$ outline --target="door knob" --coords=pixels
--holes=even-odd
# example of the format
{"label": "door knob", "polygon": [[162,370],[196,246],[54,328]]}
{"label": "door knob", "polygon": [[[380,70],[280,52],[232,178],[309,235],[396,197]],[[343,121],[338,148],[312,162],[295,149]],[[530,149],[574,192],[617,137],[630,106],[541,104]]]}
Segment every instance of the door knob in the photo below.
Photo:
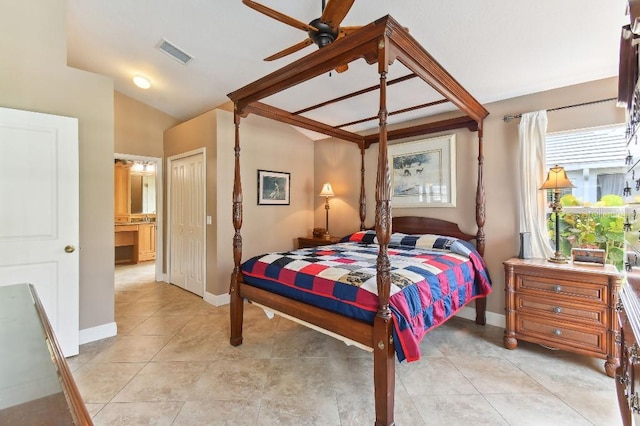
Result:
{"label": "door knob", "polygon": [[75,251],[75,247],[72,245],[67,245],[64,250],[65,250],[66,253],[71,253]]}

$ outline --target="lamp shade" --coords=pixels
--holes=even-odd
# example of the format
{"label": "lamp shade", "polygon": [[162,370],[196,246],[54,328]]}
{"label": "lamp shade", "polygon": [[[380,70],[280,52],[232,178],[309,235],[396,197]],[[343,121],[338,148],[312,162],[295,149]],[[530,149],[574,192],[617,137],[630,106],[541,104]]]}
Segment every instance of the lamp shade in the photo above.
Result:
{"label": "lamp shade", "polygon": [[319,196],[330,197],[334,196],[334,193],[330,183],[329,182],[325,182],[319,195]]}
{"label": "lamp shade", "polygon": [[575,187],[568,178],[565,171],[563,167],[557,165],[549,169],[548,175],[546,180],[543,184],[539,189],[552,189],[573,188]]}

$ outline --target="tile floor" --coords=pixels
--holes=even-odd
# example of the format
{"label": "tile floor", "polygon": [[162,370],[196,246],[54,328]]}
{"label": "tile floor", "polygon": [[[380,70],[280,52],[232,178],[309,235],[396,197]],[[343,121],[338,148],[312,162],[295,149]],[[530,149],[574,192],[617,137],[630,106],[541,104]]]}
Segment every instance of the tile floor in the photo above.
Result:
{"label": "tile floor", "polygon": [[[213,307],[194,295],[172,285],[154,282],[153,264],[116,267],[116,319],[119,336],[82,345],[79,356],[67,359],[95,425],[372,425],[374,420],[372,370],[372,356],[366,352],[281,318],[268,319],[258,307],[246,306],[244,344],[235,348],[228,344],[228,307]],[[522,342],[516,350],[505,350],[502,345],[503,329],[491,326],[477,326],[471,321],[455,318],[429,334],[422,343],[423,359],[417,362],[397,364],[396,373],[396,425],[594,425],[611,426],[620,425],[613,379],[604,374],[602,360],[565,353]]]}

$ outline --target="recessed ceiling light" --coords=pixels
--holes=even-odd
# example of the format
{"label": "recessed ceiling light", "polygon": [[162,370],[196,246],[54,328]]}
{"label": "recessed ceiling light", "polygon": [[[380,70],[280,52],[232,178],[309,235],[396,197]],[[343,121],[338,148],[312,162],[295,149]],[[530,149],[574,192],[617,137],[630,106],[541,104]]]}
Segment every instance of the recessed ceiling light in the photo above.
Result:
{"label": "recessed ceiling light", "polygon": [[145,89],[147,89],[151,87],[151,83],[150,82],[147,78],[140,75],[137,75],[133,77],[134,84],[140,88]]}

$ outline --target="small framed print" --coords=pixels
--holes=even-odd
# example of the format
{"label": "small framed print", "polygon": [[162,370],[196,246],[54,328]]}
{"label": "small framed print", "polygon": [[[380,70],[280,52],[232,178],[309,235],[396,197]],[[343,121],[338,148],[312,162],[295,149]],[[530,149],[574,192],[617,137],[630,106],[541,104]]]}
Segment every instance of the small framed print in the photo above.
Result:
{"label": "small framed print", "polygon": [[258,205],[290,205],[290,173],[264,170],[258,170]]}

